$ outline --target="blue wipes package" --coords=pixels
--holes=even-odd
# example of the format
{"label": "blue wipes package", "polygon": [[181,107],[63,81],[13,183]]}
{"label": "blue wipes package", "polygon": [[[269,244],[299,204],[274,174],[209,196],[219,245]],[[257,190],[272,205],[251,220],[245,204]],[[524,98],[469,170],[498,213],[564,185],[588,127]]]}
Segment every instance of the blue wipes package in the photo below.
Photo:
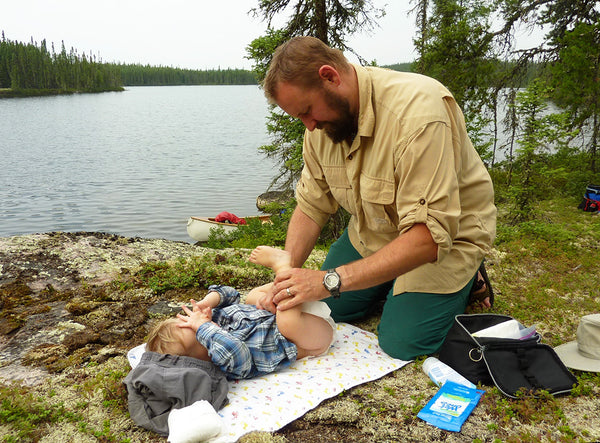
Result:
{"label": "blue wipes package", "polygon": [[450,381],[446,381],[436,394],[417,415],[421,419],[441,429],[450,431],[459,432],[463,424],[477,404],[485,391],[471,388]]}

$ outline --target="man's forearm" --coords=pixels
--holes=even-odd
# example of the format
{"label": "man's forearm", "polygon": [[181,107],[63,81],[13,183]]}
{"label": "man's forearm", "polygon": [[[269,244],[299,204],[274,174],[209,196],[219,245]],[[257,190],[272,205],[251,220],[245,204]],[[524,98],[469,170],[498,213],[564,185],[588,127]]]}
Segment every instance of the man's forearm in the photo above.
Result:
{"label": "man's forearm", "polygon": [[423,224],[416,224],[412,228],[372,255],[357,261],[338,267],[337,271],[340,275],[342,284],[341,291],[365,289],[394,279],[426,263],[434,262],[437,258],[437,245],[433,240],[428,228]]}
{"label": "man's forearm", "polygon": [[[341,280],[341,292],[364,289],[392,280],[426,263],[434,262],[437,258],[437,245],[433,240],[429,230],[424,224],[417,224],[390,243],[372,255],[336,268]],[[293,268],[277,275],[274,283],[274,294],[273,303],[277,305],[278,310],[286,310],[306,301],[321,300],[330,295],[322,283],[325,272],[306,269]]]}
{"label": "man's forearm", "polygon": [[315,245],[321,231],[321,227],[296,206],[289,223],[286,240],[285,248],[291,255],[291,263],[292,267],[301,267],[309,256]]}

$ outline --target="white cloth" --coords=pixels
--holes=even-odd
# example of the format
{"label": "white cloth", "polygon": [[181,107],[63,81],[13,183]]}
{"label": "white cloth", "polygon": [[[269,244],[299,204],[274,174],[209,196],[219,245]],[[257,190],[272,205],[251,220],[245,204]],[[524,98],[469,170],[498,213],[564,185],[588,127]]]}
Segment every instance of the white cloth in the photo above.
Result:
{"label": "white cloth", "polygon": [[520,325],[517,320],[511,319],[475,332],[472,335],[476,337],[484,337],[507,338],[516,339],[520,338]]}
{"label": "white cloth", "polygon": [[209,402],[204,400],[196,402],[189,406],[179,409],[174,409],[169,413],[168,422],[169,430],[168,443],[192,443],[205,442],[218,435],[222,429],[222,420],[213,407]]}

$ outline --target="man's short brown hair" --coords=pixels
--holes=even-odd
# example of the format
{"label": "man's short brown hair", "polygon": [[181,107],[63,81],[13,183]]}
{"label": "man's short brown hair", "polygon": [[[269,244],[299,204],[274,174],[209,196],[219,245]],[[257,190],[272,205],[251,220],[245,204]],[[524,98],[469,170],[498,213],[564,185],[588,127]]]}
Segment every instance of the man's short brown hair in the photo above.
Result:
{"label": "man's short brown hair", "polygon": [[331,48],[317,38],[307,36],[295,37],[278,47],[275,51],[263,84],[265,95],[270,102],[276,102],[278,85],[283,82],[290,83],[301,87],[312,88],[320,85],[319,68],[324,65],[329,65],[341,71],[347,72],[350,68],[350,64],[340,50]]}

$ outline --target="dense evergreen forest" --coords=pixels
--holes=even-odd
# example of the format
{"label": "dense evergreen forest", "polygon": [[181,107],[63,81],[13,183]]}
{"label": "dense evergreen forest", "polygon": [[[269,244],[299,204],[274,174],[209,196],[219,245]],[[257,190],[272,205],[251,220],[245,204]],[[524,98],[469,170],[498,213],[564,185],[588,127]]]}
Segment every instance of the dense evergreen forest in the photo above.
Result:
{"label": "dense evergreen forest", "polygon": [[118,69],[113,65],[104,64],[96,61],[93,55],[79,54],[73,49],[67,52],[63,43],[59,52],[55,51],[54,44],[49,51],[45,39],[39,46],[32,41],[27,44],[7,40],[2,31],[2,38],[0,42],[0,88],[10,88],[12,92],[27,91],[31,94],[42,93],[93,92],[117,90],[122,90],[122,81]]}
{"label": "dense evergreen forest", "polygon": [[128,86],[152,86],[175,85],[246,85],[257,84],[256,76],[250,71],[241,69],[228,69],[198,70],[184,69],[169,67],[154,67],[147,65],[143,66],[139,64],[120,64],[115,66],[120,70],[123,85]]}
{"label": "dense evergreen forest", "polygon": [[256,77],[251,71],[239,69],[216,69],[203,71],[168,67],[153,67],[148,65],[104,63],[91,54],[80,54],[73,48],[67,52],[63,42],[58,53],[53,44],[49,50],[45,39],[39,44],[32,41],[28,44],[7,40],[3,31],[0,43],[0,96],[55,94],[59,93],[115,91],[122,90],[124,86],[202,85],[248,85],[257,83]]}

